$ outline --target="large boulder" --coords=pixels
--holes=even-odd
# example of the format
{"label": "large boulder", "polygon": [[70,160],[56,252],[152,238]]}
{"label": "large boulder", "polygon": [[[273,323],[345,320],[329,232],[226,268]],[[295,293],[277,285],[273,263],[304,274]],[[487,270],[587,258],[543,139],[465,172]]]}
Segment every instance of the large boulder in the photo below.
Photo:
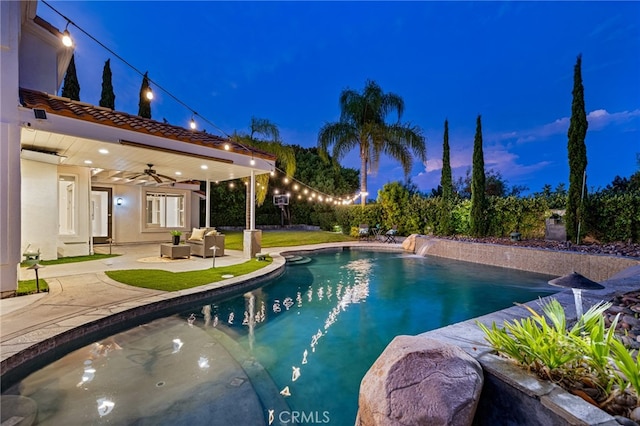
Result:
{"label": "large boulder", "polygon": [[418,336],[397,336],[387,347],[366,374],[361,383],[359,398],[359,409],[356,421],[356,426],[445,425],[471,425],[479,399],[483,383],[482,367],[476,360],[457,346]]}

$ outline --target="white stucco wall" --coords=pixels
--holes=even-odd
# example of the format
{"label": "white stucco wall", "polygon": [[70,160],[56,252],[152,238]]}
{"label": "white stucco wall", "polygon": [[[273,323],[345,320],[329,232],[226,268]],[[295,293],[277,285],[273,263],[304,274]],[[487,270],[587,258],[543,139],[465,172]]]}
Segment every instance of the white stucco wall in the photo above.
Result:
{"label": "white stucco wall", "polygon": [[[166,242],[172,239],[167,229],[158,230],[153,230],[145,229],[144,222],[145,201],[144,200],[144,188],[139,186],[125,185],[113,185],[113,198],[114,202],[113,209],[113,233],[115,244],[124,244],[150,242]],[[189,232],[193,226],[197,226],[197,222],[192,222],[192,195],[190,191],[184,190],[149,188],[149,190],[183,194],[185,195],[185,225],[181,230],[184,232]],[[122,205],[117,206],[114,201],[119,197],[123,199]]]}
{"label": "white stucco wall", "polygon": [[20,184],[20,130],[18,124],[18,48],[20,33],[20,2],[0,1],[0,296],[10,295],[17,289],[18,267],[20,260]]}
{"label": "white stucco wall", "polygon": [[21,220],[23,228],[21,246],[21,254],[30,243],[29,251],[35,251],[40,250],[42,260],[57,259],[57,248],[56,239],[51,237],[57,235],[58,222],[57,201],[57,169],[56,165],[27,160],[21,160],[22,182],[22,207]]}

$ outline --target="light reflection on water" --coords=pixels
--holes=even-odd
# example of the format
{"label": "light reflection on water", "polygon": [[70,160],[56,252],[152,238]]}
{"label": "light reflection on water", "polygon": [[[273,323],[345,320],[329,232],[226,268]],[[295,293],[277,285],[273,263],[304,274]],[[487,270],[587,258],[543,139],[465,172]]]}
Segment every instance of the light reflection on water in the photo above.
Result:
{"label": "light reflection on water", "polygon": [[[214,386],[224,381],[226,392],[235,385],[244,396],[252,384],[262,404],[261,411],[265,425],[272,416],[278,424],[278,413],[288,409],[300,412],[327,414],[333,425],[353,424],[356,416],[359,384],[367,370],[390,341],[398,334],[417,334],[550,294],[558,290],[547,285],[548,276],[442,259],[373,252],[345,251],[314,256],[313,262],[287,268],[285,274],[268,285],[228,300],[202,304],[174,317],[155,321],[146,326],[122,333],[88,347],[121,344],[104,355],[104,361],[86,364],[87,349],[77,351],[25,379],[20,387],[26,395],[45,405],[38,397],[55,393],[67,393],[60,380],[46,392],[41,391],[56,376],[70,375],[70,366],[76,364],[81,379],[78,386],[93,394],[93,407],[62,410],[49,407],[48,424],[72,424],[64,420],[65,410],[78,414],[84,409],[94,411],[82,418],[98,423],[118,417],[131,420],[143,415],[159,424],[224,424],[220,412],[210,407],[213,395],[223,391]],[[128,380],[153,383],[156,388],[170,387],[180,394],[175,396],[178,401],[188,400],[207,422],[201,423],[183,412],[168,416],[156,402],[151,408],[138,407],[134,410],[126,406],[131,398],[120,393],[119,381],[99,382],[104,376],[120,377],[124,370]],[[258,374],[245,366],[262,366],[269,374]],[[226,377],[223,369],[245,369]],[[191,383],[174,385],[179,375]],[[65,408],[73,404],[66,397]],[[196,386],[207,391],[195,393]]]}

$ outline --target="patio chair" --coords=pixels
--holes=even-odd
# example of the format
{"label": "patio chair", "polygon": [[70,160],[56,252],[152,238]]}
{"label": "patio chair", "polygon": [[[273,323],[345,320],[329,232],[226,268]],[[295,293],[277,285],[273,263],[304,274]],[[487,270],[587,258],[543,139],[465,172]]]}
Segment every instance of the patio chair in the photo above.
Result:
{"label": "patio chair", "polygon": [[397,243],[396,237],[397,233],[397,230],[398,226],[393,224],[392,228],[385,233],[385,238],[384,242],[387,243]]}
{"label": "patio chair", "polygon": [[360,224],[359,227],[358,231],[358,235],[360,240],[364,239],[368,240],[369,238],[369,228],[368,224]]}

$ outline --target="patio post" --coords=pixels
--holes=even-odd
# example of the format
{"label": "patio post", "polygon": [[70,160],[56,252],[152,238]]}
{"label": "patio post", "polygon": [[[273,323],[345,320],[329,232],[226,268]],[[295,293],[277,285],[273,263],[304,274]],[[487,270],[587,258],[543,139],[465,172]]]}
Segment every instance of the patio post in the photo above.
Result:
{"label": "patio post", "polygon": [[205,219],[205,225],[206,229],[211,227],[210,214],[210,181],[208,178],[206,181],[206,197],[205,202],[206,206]]}
{"label": "patio post", "polygon": [[251,170],[250,191],[250,212],[249,229],[244,231],[243,240],[243,253],[245,258],[253,258],[256,254],[261,252],[261,230],[255,230],[255,184],[256,186],[255,170]]}

